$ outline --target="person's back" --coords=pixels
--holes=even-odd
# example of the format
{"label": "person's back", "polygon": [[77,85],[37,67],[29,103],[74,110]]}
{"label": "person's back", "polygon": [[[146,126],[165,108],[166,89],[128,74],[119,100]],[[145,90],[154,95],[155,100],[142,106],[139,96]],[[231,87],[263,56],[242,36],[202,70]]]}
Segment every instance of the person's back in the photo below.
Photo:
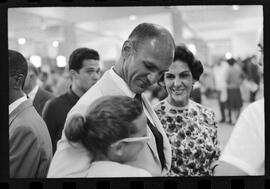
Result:
{"label": "person's back", "polygon": [[234,66],[229,66],[228,70],[227,71],[227,88],[231,89],[240,88],[241,85],[243,81],[243,73],[240,67],[236,64],[232,65]]}
{"label": "person's back", "polygon": [[[34,108],[29,101],[24,101],[28,104],[20,111],[18,113],[11,122],[9,127],[10,139],[10,154],[11,152],[10,160],[11,166],[10,173],[10,177],[15,178],[25,177],[32,178],[46,178],[52,156],[52,148],[51,139],[47,127],[45,123],[38,113]],[[28,153],[24,156],[26,159],[20,163],[16,163],[16,156],[21,153]],[[28,143],[23,143],[19,146],[16,146],[16,142],[21,139],[25,140],[29,140],[31,146],[23,145]],[[28,148],[29,152],[21,152],[26,148]],[[12,119],[13,115],[11,113],[10,118]],[[20,138],[24,136],[26,138]],[[16,153],[12,153],[16,151]]]}

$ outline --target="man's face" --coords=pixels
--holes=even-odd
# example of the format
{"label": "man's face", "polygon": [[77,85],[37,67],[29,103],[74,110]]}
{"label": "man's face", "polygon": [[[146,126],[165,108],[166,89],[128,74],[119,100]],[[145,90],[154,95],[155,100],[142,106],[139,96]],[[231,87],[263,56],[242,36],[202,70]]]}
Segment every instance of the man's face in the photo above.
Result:
{"label": "man's face", "polygon": [[169,44],[168,40],[155,38],[153,39],[146,40],[138,46],[136,52],[132,46],[132,52],[129,56],[124,62],[124,76],[125,80],[130,88],[132,92],[139,94],[143,92],[152,85],[157,82],[157,81],[165,71],[167,71],[173,60],[174,51],[173,46]]}
{"label": "man's face", "polygon": [[35,75],[33,71],[28,69],[28,71],[25,81],[23,90],[26,91],[30,91],[31,89],[31,80]]}
{"label": "man's face", "polygon": [[76,83],[80,88],[83,92],[85,92],[97,82],[100,77],[100,71],[99,62],[100,61],[91,59],[87,59],[82,61],[82,68],[76,73],[75,80]]}

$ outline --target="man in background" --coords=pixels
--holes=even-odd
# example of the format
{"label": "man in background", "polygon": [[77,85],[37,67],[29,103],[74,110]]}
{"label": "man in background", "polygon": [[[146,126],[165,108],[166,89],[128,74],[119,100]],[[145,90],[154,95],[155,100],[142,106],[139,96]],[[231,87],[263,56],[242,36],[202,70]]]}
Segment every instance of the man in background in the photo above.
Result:
{"label": "man in background", "polygon": [[26,60],[21,54],[13,50],[9,50],[9,121],[9,148],[10,170],[10,178],[46,178],[47,173],[52,156],[52,149],[51,140],[45,123],[35,109],[32,104],[31,100],[27,98],[22,89],[23,88],[28,69]]}
{"label": "man in background", "polygon": [[41,117],[45,103],[50,99],[54,97],[53,94],[52,94],[41,88],[39,86],[37,82],[39,73],[37,68],[31,63],[28,63],[28,72],[25,82],[23,90],[32,101],[35,108],[40,115]]}
{"label": "man in background", "polygon": [[45,106],[42,116],[46,123],[52,140],[53,148],[53,153],[55,152],[56,148],[57,141],[61,138],[62,130],[63,129],[67,114],[69,111],[76,103],[83,94],[97,82],[100,76],[100,69],[99,62],[100,58],[98,52],[92,49],[86,48],[78,48],[72,52],[69,58],[69,71],[72,78],[72,83],[69,89],[69,91],[55,98],[50,100]]}

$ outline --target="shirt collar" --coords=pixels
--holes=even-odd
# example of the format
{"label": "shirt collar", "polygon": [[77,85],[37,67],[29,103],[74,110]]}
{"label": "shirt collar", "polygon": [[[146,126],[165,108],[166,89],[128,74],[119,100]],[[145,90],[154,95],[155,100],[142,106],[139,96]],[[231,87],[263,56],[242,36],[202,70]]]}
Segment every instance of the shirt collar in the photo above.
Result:
{"label": "shirt collar", "polygon": [[109,75],[110,75],[112,79],[121,90],[129,97],[134,98],[136,94],[132,91],[130,89],[126,82],[117,74],[116,73],[113,69],[113,66],[109,71]]}
{"label": "shirt collar", "polygon": [[71,99],[73,103],[76,103],[80,98],[81,97],[77,96],[75,92],[73,91],[71,86],[70,86],[68,91],[68,95],[70,99]]}
{"label": "shirt collar", "polygon": [[29,92],[28,97],[33,101],[36,95],[39,88],[39,86],[37,85]]}
{"label": "shirt collar", "polygon": [[9,105],[9,115],[10,115],[12,111],[16,109],[21,103],[27,100],[27,98],[25,94],[24,93],[23,97],[20,98],[15,101]]}

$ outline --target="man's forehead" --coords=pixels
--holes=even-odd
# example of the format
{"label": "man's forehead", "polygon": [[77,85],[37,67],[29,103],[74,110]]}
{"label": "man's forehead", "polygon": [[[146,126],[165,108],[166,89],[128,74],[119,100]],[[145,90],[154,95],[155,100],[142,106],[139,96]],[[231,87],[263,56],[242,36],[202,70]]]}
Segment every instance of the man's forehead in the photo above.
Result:
{"label": "man's forehead", "polygon": [[87,68],[92,67],[96,68],[94,67],[99,67],[99,60],[90,59],[87,59],[83,60],[82,64],[83,62],[82,68]]}

